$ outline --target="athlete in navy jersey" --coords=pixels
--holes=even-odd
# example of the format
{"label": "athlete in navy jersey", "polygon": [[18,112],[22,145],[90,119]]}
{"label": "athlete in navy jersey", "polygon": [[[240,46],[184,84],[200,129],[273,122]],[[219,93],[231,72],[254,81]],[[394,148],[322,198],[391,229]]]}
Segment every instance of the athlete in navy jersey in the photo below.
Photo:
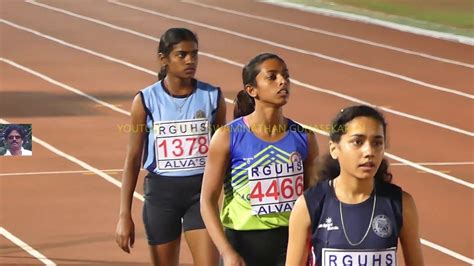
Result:
{"label": "athlete in navy jersey", "polygon": [[131,114],[132,131],[130,137],[122,183],[120,213],[116,231],[116,241],[120,248],[129,253],[134,243],[134,225],[131,214],[132,201],[143,156],[143,167],[149,172],[144,181],[144,196],[143,219],[153,265],[177,266],[179,262],[179,250],[182,230],[190,248],[195,265],[217,265],[219,257],[218,253],[208,234],[200,213],[200,195],[203,171],[207,156],[211,132],[216,126],[225,124],[225,103],[219,88],[194,79],[198,56],[198,42],[196,36],[191,31],[181,28],[173,28],[166,31],[161,37],[158,52],[161,68],[158,82],[140,91],[133,100]]}
{"label": "athlete in navy jersey", "polygon": [[388,162],[383,158],[386,139],[386,121],[380,112],[368,106],[352,106],[342,110],[333,121],[329,145],[330,154],[320,167],[319,175],[322,180],[315,186],[308,189],[296,202],[290,218],[290,231],[286,265],[306,265],[310,257],[310,265],[336,266],[351,265],[364,265],[368,266],[383,265],[397,265],[397,244],[400,239],[406,265],[423,265],[423,261],[418,230],[418,216],[413,198],[399,187],[390,183],[392,176],[388,171]]}

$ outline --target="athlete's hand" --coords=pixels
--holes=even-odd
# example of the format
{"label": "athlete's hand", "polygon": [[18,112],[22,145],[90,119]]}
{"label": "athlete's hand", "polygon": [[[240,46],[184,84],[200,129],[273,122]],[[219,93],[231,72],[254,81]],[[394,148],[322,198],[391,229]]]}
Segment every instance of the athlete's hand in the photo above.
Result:
{"label": "athlete's hand", "polygon": [[223,262],[224,262],[224,266],[246,266],[246,264],[242,257],[235,251],[233,249],[232,251],[222,254]]}
{"label": "athlete's hand", "polygon": [[116,242],[121,249],[128,253],[130,253],[129,243],[131,248],[133,248],[134,243],[135,239],[135,232],[134,223],[131,217],[121,217],[118,222],[116,230]]}

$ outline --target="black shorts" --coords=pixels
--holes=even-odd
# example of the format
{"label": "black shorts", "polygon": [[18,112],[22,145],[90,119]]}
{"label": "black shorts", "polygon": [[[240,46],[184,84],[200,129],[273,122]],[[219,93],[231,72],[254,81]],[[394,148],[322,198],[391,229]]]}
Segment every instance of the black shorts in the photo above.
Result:
{"label": "black shorts", "polygon": [[248,266],[283,266],[285,265],[288,240],[288,227],[279,227],[279,228],[264,230],[239,231],[226,228],[225,233],[229,242],[237,252],[245,261]]}
{"label": "black shorts", "polygon": [[158,245],[170,242],[180,237],[182,229],[185,231],[205,228],[200,212],[200,196],[202,180],[202,174],[198,175],[183,177],[167,177],[150,173],[145,177],[144,184],[144,194],[143,219],[146,233],[149,245]]}

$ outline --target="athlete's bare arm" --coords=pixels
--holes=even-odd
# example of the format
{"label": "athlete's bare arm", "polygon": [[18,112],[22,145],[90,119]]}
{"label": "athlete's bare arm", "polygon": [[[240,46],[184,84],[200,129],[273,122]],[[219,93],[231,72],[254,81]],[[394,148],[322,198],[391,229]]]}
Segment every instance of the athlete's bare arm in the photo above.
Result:
{"label": "athlete's bare arm", "polygon": [[202,184],[201,197],[201,213],[207,229],[213,241],[217,247],[221,255],[223,256],[225,265],[245,265],[240,257],[228,241],[224,233],[222,225],[219,216],[218,200],[222,190],[224,179],[229,162],[230,154],[230,132],[228,127],[221,127],[215,134],[211,140],[211,142],[206,165]]}
{"label": "athlete's bare arm", "polygon": [[307,135],[308,143],[308,154],[307,158],[304,162],[304,185],[305,189],[314,185],[315,185],[318,179],[317,174],[317,158],[319,154],[319,148],[316,140],[315,133],[312,131],[308,131]]}
{"label": "athlete's bare arm", "polygon": [[290,216],[289,229],[289,236],[287,252],[286,263],[287,266],[302,266],[307,265],[308,251],[308,240],[311,224],[311,222],[306,203],[304,196],[302,194],[297,200],[294,206]]}
{"label": "athlete's bare arm", "polygon": [[217,128],[218,128],[225,125],[226,123],[226,104],[225,99],[222,93],[221,92],[220,97],[218,100],[218,107],[216,113],[215,119],[213,127],[213,131],[217,130]]}
{"label": "athlete's bare arm", "polygon": [[119,219],[116,230],[116,241],[120,248],[124,250],[125,252],[130,253],[129,247],[133,247],[135,236],[134,224],[132,219],[131,212],[133,193],[135,189],[141,165],[143,146],[146,129],[146,115],[140,94],[137,94],[132,102],[131,113],[131,127],[127,152],[122,180]]}
{"label": "athlete's bare arm", "polygon": [[418,225],[418,216],[414,200],[412,196],[408,192],[403,192],[402,198],[403,218],[403,223],[400,234],[400,240],[402,247],[405,263],[405,265],[410,266],[419,266],[424,264],[421,248]]}

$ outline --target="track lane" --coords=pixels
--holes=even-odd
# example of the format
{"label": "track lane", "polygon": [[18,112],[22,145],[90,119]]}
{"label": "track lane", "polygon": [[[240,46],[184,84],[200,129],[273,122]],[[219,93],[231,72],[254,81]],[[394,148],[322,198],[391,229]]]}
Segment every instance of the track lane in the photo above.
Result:
{"label": "track lane", "polygon": [[[285,8],[252,0],[227,1],[213,0],[199,0],[200,3],[210,4],[239,11],[272,18],[275,19],[300,24],[305,26],[356,37],[402,48],[434,55],[472,64],[474,63],[474,57],[467,57],[466,54],[472,53],[471,49],[462,44],[408,33],[373,25],[325,16],[299,10]],[[137,0],[132,3],[145,3],[147,2]]]}
{"label": "track lane", "polygon": [[[235,82],[235,84],[238,84],[238,82]],[[446,141],[445,137],[444,139],[443,137],[444,141]],[[450,145],[448,146],[453,146],[451,145]],[[240,88],[240,85],[239,86]]]}
{"label": "track lane", "polygon": [[[306,32],[277,24],[258,20],[194,6],[185,3],[181,4],[172,4],[163,1],[134,3],[136,1],[127,2],[127,0],[114,0],[117,5],[128,5],[181,18],[194,21],[227,30],[271,41],[280,44],[328,56],[369,67],[398,74],[429,83],[472,94],[474,93],[474,88],[468,83],[472,81],[473,69],[429,60],[414,56],[366,45],[362,45],[353,42]],[[474,52],[474,48],[467,45],[465,49]]]}
{"label": "track lane", "polygon": [[25,265],[46,265],[42,262],[37,258],[36,258],[27,252],[2,234],[0,234],[0,265],[12,265],[16,264]]}
{"label": "track lane", "polygon": [[[354,83],[351,75],[343,73],[334,65],[327,68],[329,74],[325,72],[317,73],[318,69],[313,72],[319,74],[318,85],[322,82],[325,87],[329,81],[332,89],[334,85],[337,90],[347,91],[357,96],[372,97],[375,99],[384,101],[380,105],[393,108],[394,104],[398,105],[402,104],[406,105],[406,98],[413,97],[413,92],[420,98],[427,98],[423,101],[417,102],[416,106],[410,106],[416,115],[420,112],[428,113],[432,116],[442,116],[442,122],[456,120],[456,125],[461,126],[469,130],[474,127],[471,123],[467,123],[461,118],[446,115],[438,113],[438,106],[442,105],[448,108],[467,108],[465,111],[469,112],[470,101],[466,99],[466,101],[457,102],[451,98],[446,98],[445,95],[439,95],[435,98],[432,94],[428,95],[422,94],[417,90],[403,84],[397,83],[388,86],[381,81],[374,82],[370,76],[364,77],[358,83]],[[308,73],[307,68],[299,69],[301,63],[296,63],[296,70],[292,73],[303,73],[309,80],[314,79],[314,73]],[[254,52],[248,54],[248,56],[242,56],[243,52],[237,53],[244,63],[250,57],[254,55]],[[382,89],[392,93],[397,92],[394,97],[388,99],[384,96]],[[146,23],[142,26],[137,26],[151,29],[150,25],[156,25],[156,22],[150,21],[150,23]],[[220,47],[223,52],[227,47],[226,42],[222,42]],[[334,80],[338,80],[338,82],[349,84],[344,86],[333,84]],[[242,46],[246,46],[245,43],[240,43],[232,41],[235,45]],[[300,62],[306,58],[301,55],[296,61]],[[370,89],[378,91],[376,95],[374,93],[366,89]],[[209,39],[215,39],[215,36],[210,34]],[[405,88],[400,92],[397,88],[399,87]],[[358,87],[362,82],[364,89]],[[318,66],[318,61],[311,65]],[[157,24],[160,25],[167,22],[164,21]],[[284,58],[290,58],[291,61],[291,54]],[[429,103],[434,101],[435,106]],[[202,40],[202,33],[200,33],[201,38]],[[385,84],[382,86],[379,84]]]}

